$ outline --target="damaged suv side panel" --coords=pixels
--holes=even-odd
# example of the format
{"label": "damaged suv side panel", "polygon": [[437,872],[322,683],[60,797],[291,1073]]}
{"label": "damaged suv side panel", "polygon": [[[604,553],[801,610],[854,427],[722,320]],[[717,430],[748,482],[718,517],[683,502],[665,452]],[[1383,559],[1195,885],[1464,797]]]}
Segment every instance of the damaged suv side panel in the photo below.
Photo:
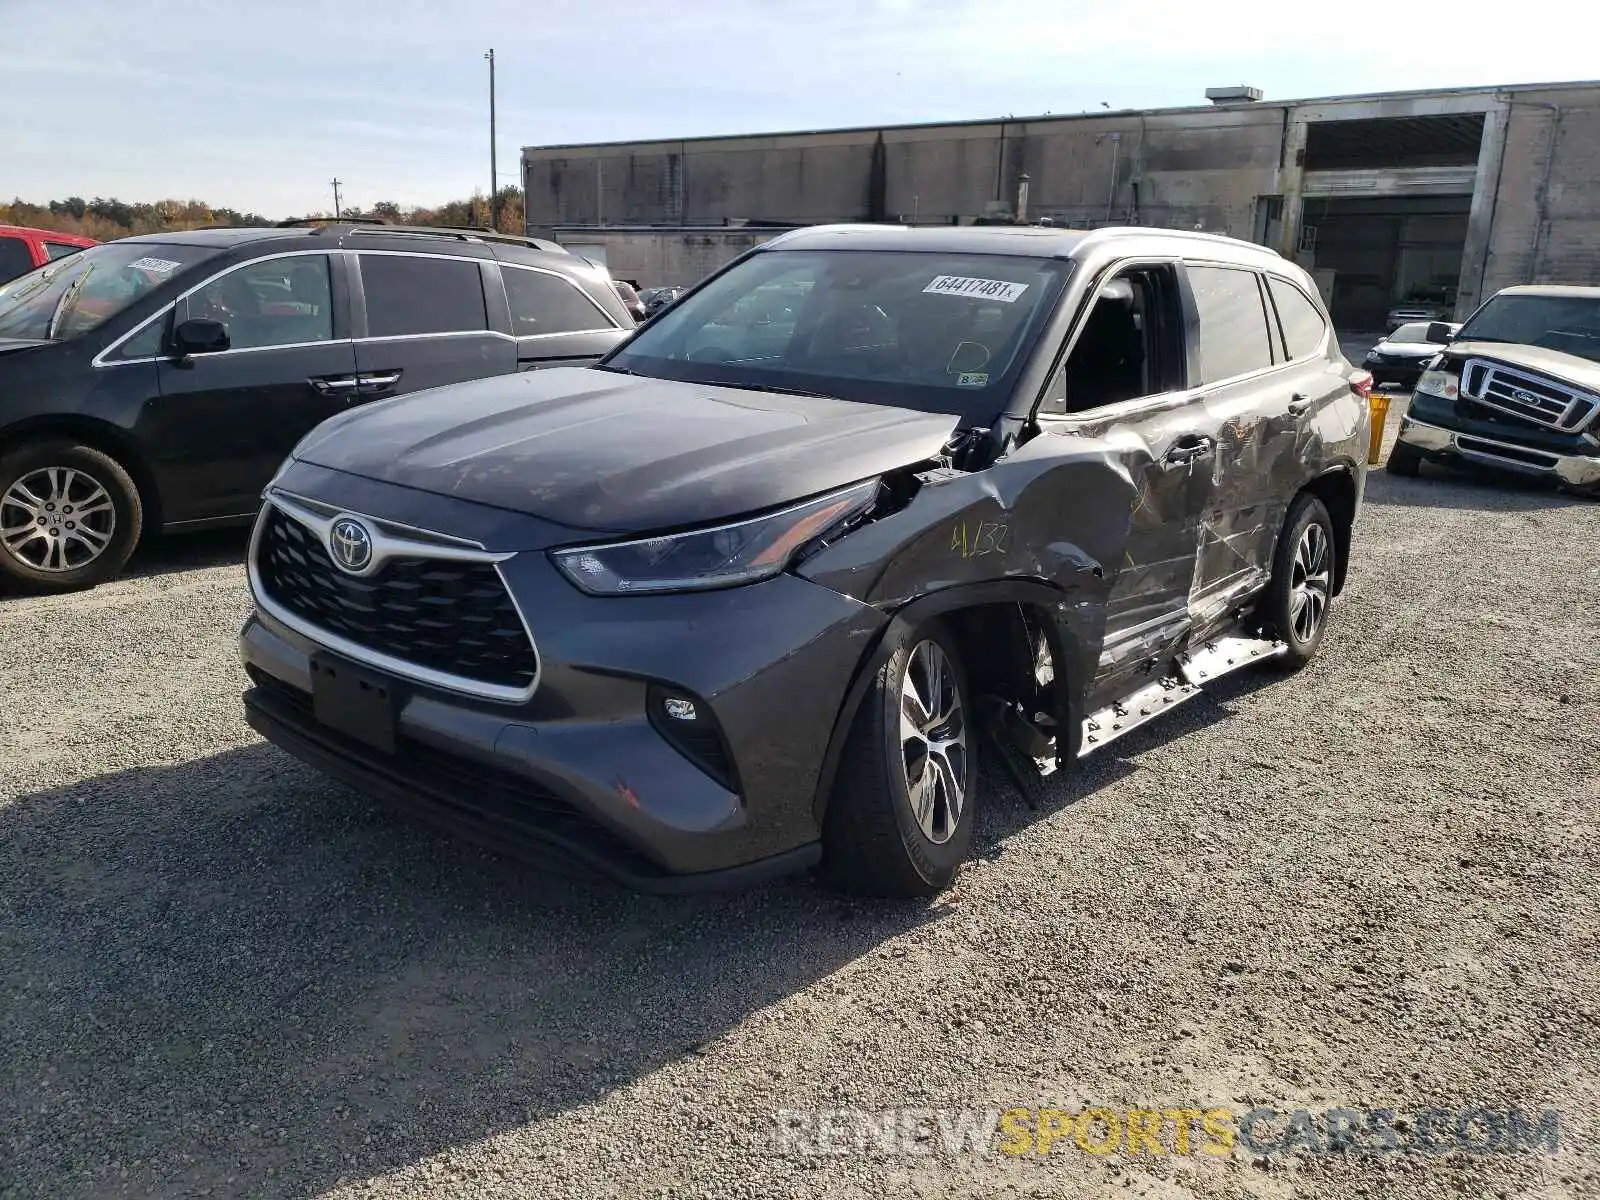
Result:
{"label": "damaged suv side panel", "polygon": [[[1062,347],[1038,375],[1037,402],[1017,408],[1006,445],[966,443],[940,464],[909,474],[912,499],[801,563],[798,573],[899,616],[900,626],[940,613],[983,608],[984,682],[1029,712],[1044,706],[1052,755],[1059,764],[1081,753],[1080,724],[1091,710],[1129,692],[1157,661],[1249,616],[1246,604],[1267,584],[1283,519],[1294,497],[1315,488],[1334,515],[1339,556],[1330,591],[1340,591],[1359,493],[1368,423],[1363,377],[1330,353],[1333,333],[1294,283],[1200,261],[1203,270],[1232,270],[1221,296],[1196,298],[1189,269],[1174,257],[1108,256],[1081,265],[1054,332]],[[1157,395],[1102,405],[1066,394],[1077,381],[1067,367],[1082,338],[1104,334],[1093,326],[1098,300],[1128,276],[1143,276],[1167,302],[1165,340],[1155,346]],[[1262,334],[1257,360],[1241,359],[1242,375],[1202,351],[1205,337],[1222,338],[1200,316],[1207,299],[1259,304],[1252,319]],[[894,641],[892,626],[859,669],[852,702]],[[1299,301],[1301,323],[1292,336],[1278,308]],[[835,728],[841,738],[853,714],[848,702]],[[819,791],[819,810],[831,779],[825,772]],[[1034,673],[1041,654],[1049,669]]]}

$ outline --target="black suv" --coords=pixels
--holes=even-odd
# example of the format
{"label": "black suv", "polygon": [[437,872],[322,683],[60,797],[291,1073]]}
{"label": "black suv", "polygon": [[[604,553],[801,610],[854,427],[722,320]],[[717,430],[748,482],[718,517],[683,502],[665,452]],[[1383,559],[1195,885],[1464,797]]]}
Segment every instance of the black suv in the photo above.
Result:
{"label": "black suv", "polygon": [[505,847],[555,848],[643,889],[717,886],[820,863],[837,885],[867,893],[925,895],[950,883],[973,839],[981,740],[1023,788],[1193,697],[1207,680],[1253,662],[1300,666],[1316,652],[1344,577],[1365,474],[1371,377],[1346,363],[1307,273],[1267,249],[1228,238],[1157,230],[931,229],[843,226],[789,232],[740,258],[661,313],[597,366],[489,379],[336,417],[305,438],[270,485],[248,557],[255,611],[242,632],[249,722],[270,740],[337,777]]}
{"label": "black suv", "polygon": [[0,286],[0,577],[53,591],[91,586],[117,573],[143,533],[249,520],[258,511],[262,486],[298,439],[331,415],[375,399],[538,366],[594,362],[636,327],[605,275],[554,243],[471,231],[343,224],[297,225],[265,229],[220,229],[129,238],[87,249]]}

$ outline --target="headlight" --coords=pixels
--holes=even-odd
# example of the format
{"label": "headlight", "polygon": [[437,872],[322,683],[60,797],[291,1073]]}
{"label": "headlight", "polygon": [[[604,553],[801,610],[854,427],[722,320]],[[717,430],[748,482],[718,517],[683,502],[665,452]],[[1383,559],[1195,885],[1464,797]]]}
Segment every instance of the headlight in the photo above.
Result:
{"label": "headlight", "polygon": [[1419,379],[1415,391],[1454,400],[1458,397],[1460,378],[1456,373],[1440,370],[1428,369],[1423,372]]}
{"label": "headlight", "polygon": [[736,586],[769,578],[782,572],[800,548],[841,527],[870,508],[878,493],[878,480],[872,480],[772,514],[714,528],[626,542],[553,551],[550,558],[578,588],[592,595],[618,595],[703,590]]}

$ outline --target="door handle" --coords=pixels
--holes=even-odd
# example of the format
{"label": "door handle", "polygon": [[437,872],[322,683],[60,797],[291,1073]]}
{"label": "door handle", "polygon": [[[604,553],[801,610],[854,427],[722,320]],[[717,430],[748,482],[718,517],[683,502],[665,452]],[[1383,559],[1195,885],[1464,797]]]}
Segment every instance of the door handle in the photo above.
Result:
{"label": "door handle", "polygon": [[1186,437],[1169,448],[1163,457],[1162,462],[1164,469],[1172,469],[1190,464],[1196,460],[1210,455],[1216,449],[1214,440],[1205,436]]}
{"label": "door handle", "polygon": [[1299,416],[1308,411],[1311,406],[1311,400],[1304,393],[1295,393],[1287,406],[1287,411],[1290,415]]}
{"label": "door handle", "polygon": [[323,395],[341,395],[354,392],[358,386],[358,380],[353,377],[339,377],[312,378],[308,381],[314,389]]}
{"label": "door handle", "polygon": [[402,371],[397,371],[363,374],[358,377],[358,383],[361,390],[381,390],[391,387],[398,382],[402,375]]}

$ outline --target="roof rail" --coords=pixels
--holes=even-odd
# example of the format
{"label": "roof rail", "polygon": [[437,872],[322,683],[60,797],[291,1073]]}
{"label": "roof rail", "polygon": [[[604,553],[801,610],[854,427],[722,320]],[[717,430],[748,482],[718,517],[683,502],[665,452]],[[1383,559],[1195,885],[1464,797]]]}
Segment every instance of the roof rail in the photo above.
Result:
{"label": "roof rail", "polygon": [[325,227],[332,225],[390,225],[389,221],[381,217],[365,218],[325,217],[304,217],[284,220],[276,223],[277,228],[286,228],[316,226]]}
{"label": "roof rail", "polygon": [[550,240],[478,228],[395,225],[388,225],[381,229],[355,227],[349,231],[353,234],[371,234],[380,233],[385,236],[406,236],[452,238],[469,242],[493,242],[522,245],[541,250],[567,253],[566,248]]}
{"label": "roof rail", "polygon": [[278,228],[311,227],[314,234],[332,233],[355,235],[372,235],[427,238],[445,238],[474,243],[494,242],[521,245],[548,252],[570,253],[564,246],[549,240],[476,228],[419,226],[393,223],[382,218],[340,218],[310,217],[277,222]]}
{"label": "roof rail", "polygon": [[1101,240],[1120,237],[1149,236],[1168,237],[1227,244],[1252,249],[1276,257],[1284,257],[1273,247],[1229,235],[1202,231],[1153,226],[1114,225],[1100,227],[1087,231],[1086,236]]}

